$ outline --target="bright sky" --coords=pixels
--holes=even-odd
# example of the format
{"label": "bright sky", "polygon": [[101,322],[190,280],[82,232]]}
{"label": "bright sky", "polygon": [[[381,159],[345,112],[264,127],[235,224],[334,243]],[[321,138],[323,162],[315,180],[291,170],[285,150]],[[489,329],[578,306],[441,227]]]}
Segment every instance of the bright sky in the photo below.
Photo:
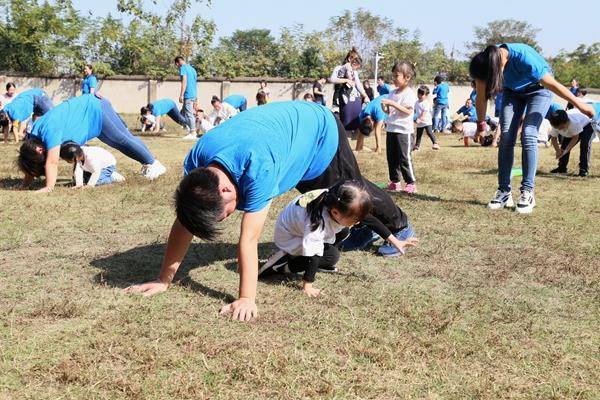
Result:
{"label": "bright sky", "polygon": [[[572,50],[582,43],[589,44],[600,40],[600,0],[506,0],[484,1],[471,0],[435,1],[416,1],[402,2],[390,0],[255,0],[251,1],[231,0],[214,0],[209,8],[203,2],[194,7],[194,12],[214,21],[218,29],[217,36],[227,36],[237,29],[262,28],[270,29],[276,37],[281,27],[302,23],[307,30],[320,30],[326,27],[329,17],[340,14],[345,9],[353,10],[362,7],[374,13],[391,18],[397,26],[412,30],[419,29],[425,44],[430,47],[438,41],[442,42],[448,51],[454,46],[461,52],[464,48],[464,43],[473,39],[473,27],[497,19],[515,18],[525,20],[542,31],[537,35],[545,56],[553,56],[562,49]],[[104,16],[110,12],[117,17],[116,0],[72,0],[75,7],[87,13]],[[170,0],[158,0],[157,10],[165,10]]]}

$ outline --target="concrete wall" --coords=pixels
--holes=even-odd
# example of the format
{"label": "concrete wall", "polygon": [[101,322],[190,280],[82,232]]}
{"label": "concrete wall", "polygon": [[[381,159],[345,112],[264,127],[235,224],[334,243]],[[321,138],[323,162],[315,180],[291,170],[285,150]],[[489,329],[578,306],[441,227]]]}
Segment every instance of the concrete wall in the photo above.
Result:
{"label": "concrete wall", "polygon": [[[166,98],[178,99],[180,83],[175,76],[161,81],[152,80],[142,76],[114,76],[106,78],[99,79],[99,92],[111,101],[117,111],[121,113],[138,113],[140,107],[155,99]],[[7,82],[14,82],[17,86],[18,92],[33,87],[43,88],[52,97],[53,101],[57,104],[70,97],[80,94],[81,79],[77,77],[38,77],[0,76],[0,89],[3,89]],[[199,80],[198,85],[198,99],[201,106],[205,109],[210,109],[210,100],[213,94],[223,98],[230,94],[242,94],[247,98],[249,107],[256,106],[255,96],[259,87],[260,78],[241,78],[230,80]],[[305,93],[312,92],[312,82],[307,80],[293,80],[273,78],[267,80],[271,93],[271,100],[278,101],[301,99]],[[464,102],[469,96],[471,89],[468,85],[451,85],[450,96],[450,113],[454,113]],[[600,101],[600,90],[591,90],[587,97],[589,100]],[[327,84],[325,90],[329,106],[333,95],[333,85]],[[555,101],[564,106],[567,102],[555,97]],[[490,113],[493,113],[493,104],[490,104]]]}

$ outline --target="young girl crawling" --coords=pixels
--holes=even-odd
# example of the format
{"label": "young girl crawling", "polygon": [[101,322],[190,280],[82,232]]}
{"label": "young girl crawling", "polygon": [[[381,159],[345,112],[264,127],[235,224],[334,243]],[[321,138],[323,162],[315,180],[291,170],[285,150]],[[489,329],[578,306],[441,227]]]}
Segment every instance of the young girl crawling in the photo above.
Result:
{"label": "young girl crawling", "polygon": [[74,165],[75,188],[91,187],[109,184],[115,182],[122,182],[126,179],[115,170],[116,166],[116,159],[111,153],[101,147],[91,146],[81,146],[74,142],[66,142],[61,145],[60,156],[65,161]]}
{"label": "young girl crawling", "polygon": [[329,189],[317,190],[300,195],[287,205],[280,215],[276,223],[274,237],[275,243],[279,249],[259,270],[259,277],[275,272],[282,272],[293,273],[304,272],[302,290],[304,294],[310,297],[317,297],[321,291],[313,286],[317,270],[333,272],[340,255],[338,247],[345,235],[341,232],[357,223],[370,213],[372,208],[372,203],[369,193],[357,183],[352,181],[345,181],[337,184]]}

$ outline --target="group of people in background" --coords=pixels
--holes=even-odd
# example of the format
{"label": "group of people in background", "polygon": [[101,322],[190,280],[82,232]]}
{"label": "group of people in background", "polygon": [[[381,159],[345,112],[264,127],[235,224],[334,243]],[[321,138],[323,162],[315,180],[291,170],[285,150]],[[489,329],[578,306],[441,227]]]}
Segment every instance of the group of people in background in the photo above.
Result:
{"label": "group of people in background", "polygon": [[[436,134],[448,132],[449,128],[478,143],[498,145],[498,186],[487,208],[495,210],[514,206],[518,213],[530,214],[535,206],[534,187],[540,131],[545,129],[559,161],[554,173],[566,173],[570,151],[580,142],[580,176],[587,176],[592,142],[600,114],[600,104],[587,104],[575,80],[570,90],[556,81],[546,61],[529,45],[510,43],[487,47],[470,61],[473,91],[453,117],[449,115],[449,85],[441,74],[433,78],[433,90],[422,84],[415,89],[417,69],[410,61],[396,61],[391,69],[393,87],[380,76],[374,89],[359,76],[363,60],[354,47],[328,77],[320,77],[301,101],[274,102],[267,82],[261,82],[255,98],[258,106],[247,110],[248,100],[241,94],[210,98],[211,112],[205,112],[198,103],[196,70],[181,57],[174,58],[181,80],[178,102],[164,97],[140,108],[141,131],[156,133],[161,131],[165,114],[188,133],[182,138],[196,141],[183,161],[184,176],[175,193],[176,218],[170,232],[160,274],[155,281],[132,286],[124,290],[151,295],[168,289],[194,236],[214,241],[219,223],[237,210],[243,211],[238,256],[240,278],[239,299],[223,307],[221,313],[232,313],[234,319],[249,320],[258,315],[255,301],[258,277],[280,272],[303,273],[302,293],[313,298],[322,292],[313,285],[317,271],[335,272],[341,251],[364,249],[383,239],[376,252],[387,257],[400,256],[419,242],[411,220],[391,197],[391,192],[417,193],[417,181],[411,153],[420,150],[423,134],[427,135],[434,150],[440,149]],[[44,187],[37,192],[51,192],[56,184],[60,158],[73,166],[74,188],[91,187],[126,180],[116,169],[116,158],[104,148],[86,145],[94,137],[141,164],[141,175],[154,180],[166,172],[166,168],[157,160],[139,137],[133,135],[107,99],[101,96],[92,65],[85,65],[82,93],[55,106],[43,90],[35,88],[15,94],[16,85],[8,84],[1,100],[0,125],[17,132],[16,141],[24,136],[16,163],[24,174],[23,187],[28,187],[35,177],[45,176]],[[283,209],[276,222],[274,239],[278,251],[260,266],[256,247],[272,200],[295,187],[300,193]],[[354,152],[382,152],[384,131],[389,180],[384,189],[363,177]],[[523,176],[516,205],[513,199],[510,179],[516,137],[521,136]],[[333,111],[326,107],[325,82],[334,83]],[[573,106],[569,111],[551,105],[553,92]],[[496,116],[486,115],[489,100],[496,100]],[[376,149],[368,149],[363,141],[374,133]],[[357,139],[353,153],[347,138]]]}

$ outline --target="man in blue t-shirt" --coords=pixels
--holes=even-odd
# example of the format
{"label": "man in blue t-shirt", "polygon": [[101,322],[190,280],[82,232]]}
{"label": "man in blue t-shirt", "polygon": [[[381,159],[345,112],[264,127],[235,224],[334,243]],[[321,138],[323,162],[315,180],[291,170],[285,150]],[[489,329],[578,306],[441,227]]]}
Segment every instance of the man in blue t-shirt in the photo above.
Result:
{"label": "man in blue t-shirt", "polygon": [[375,153],[381,154],[381,134],[383,125],[389,116],[385,112],[382,106],[382,100],[388,98],[387,94],[381,95],[374,99],[366,105],[359,115],[359,122],[360,120],[359,129],[364,136],[370,136],[371,132],[374,132],[376,143]]}
{"label": "man in blue t-shirt", "polygon": [[441,75],[437,75],[434,79],[434,88],[432,92],[434,96],[433,121],[433,128],[434,132],[442,132],[446,130],[448,119],[447,117],[449,105],[449,100],[448,95],[449,91],[449,87],[448,83],[443,81],[443,77]]}
{"label": "man in blue t-shirt", "polygon": [[462,107],[457,110],[457,114],[459,114],[463,116],[469,122],[477,122],[477,116],[475,107],[473,104],[472,100],[469,98]]}
{"label": "man in blue t-shirt", "polygon": [[179,56],[175,58],[175,63],[179,70],[179,75],[181,78],[181,84],[179,102],[183,104],[183,113],[188,121],[188,126],[189,128],[188,135],[182,138],[188,140],[196,140],[196,124],[194,112],[194,106],[197,96],[197,73],[195,69],[184,61],[183,57]]}
{"label": "man in blue t-shirt", "polygon": [[385,82],[384,78],[381,76],[377,78],[377,84],[376,89],[379,95],[380,96],[387,95],[393,90],[391,86]]}
{"label": "man in blue t-shirt", "polygon": [[258,241],[267,217],[271,201],[276,197],[296,187],[301,192],[327,188],[341,180],[354,180],[362,183],[370,193],[374,203],[373,213],[361,221],[400,250],[408,245],[395,236],[409,226],[407,218],[387,193],[362,177],[345,135],[345,128],[327,108],[312,102],[289,101],[271,103],[250,109],[222,123],[204,135],[189,152],[184,161],[184,176],[175,194],[176,219],[170,233],[159,277],[156,281],[130,287],[125,290],[150,295],[165,291],[173,279],[194,235],[212,241],[218,234],[217,222],[222,221],[237,210],[243,211],[238,254],[238,262],[240,279],[239,299],[221,309],[222,314],[232,312],[234,320],[249,321],[258,314],[255,302],[258,272]]}

